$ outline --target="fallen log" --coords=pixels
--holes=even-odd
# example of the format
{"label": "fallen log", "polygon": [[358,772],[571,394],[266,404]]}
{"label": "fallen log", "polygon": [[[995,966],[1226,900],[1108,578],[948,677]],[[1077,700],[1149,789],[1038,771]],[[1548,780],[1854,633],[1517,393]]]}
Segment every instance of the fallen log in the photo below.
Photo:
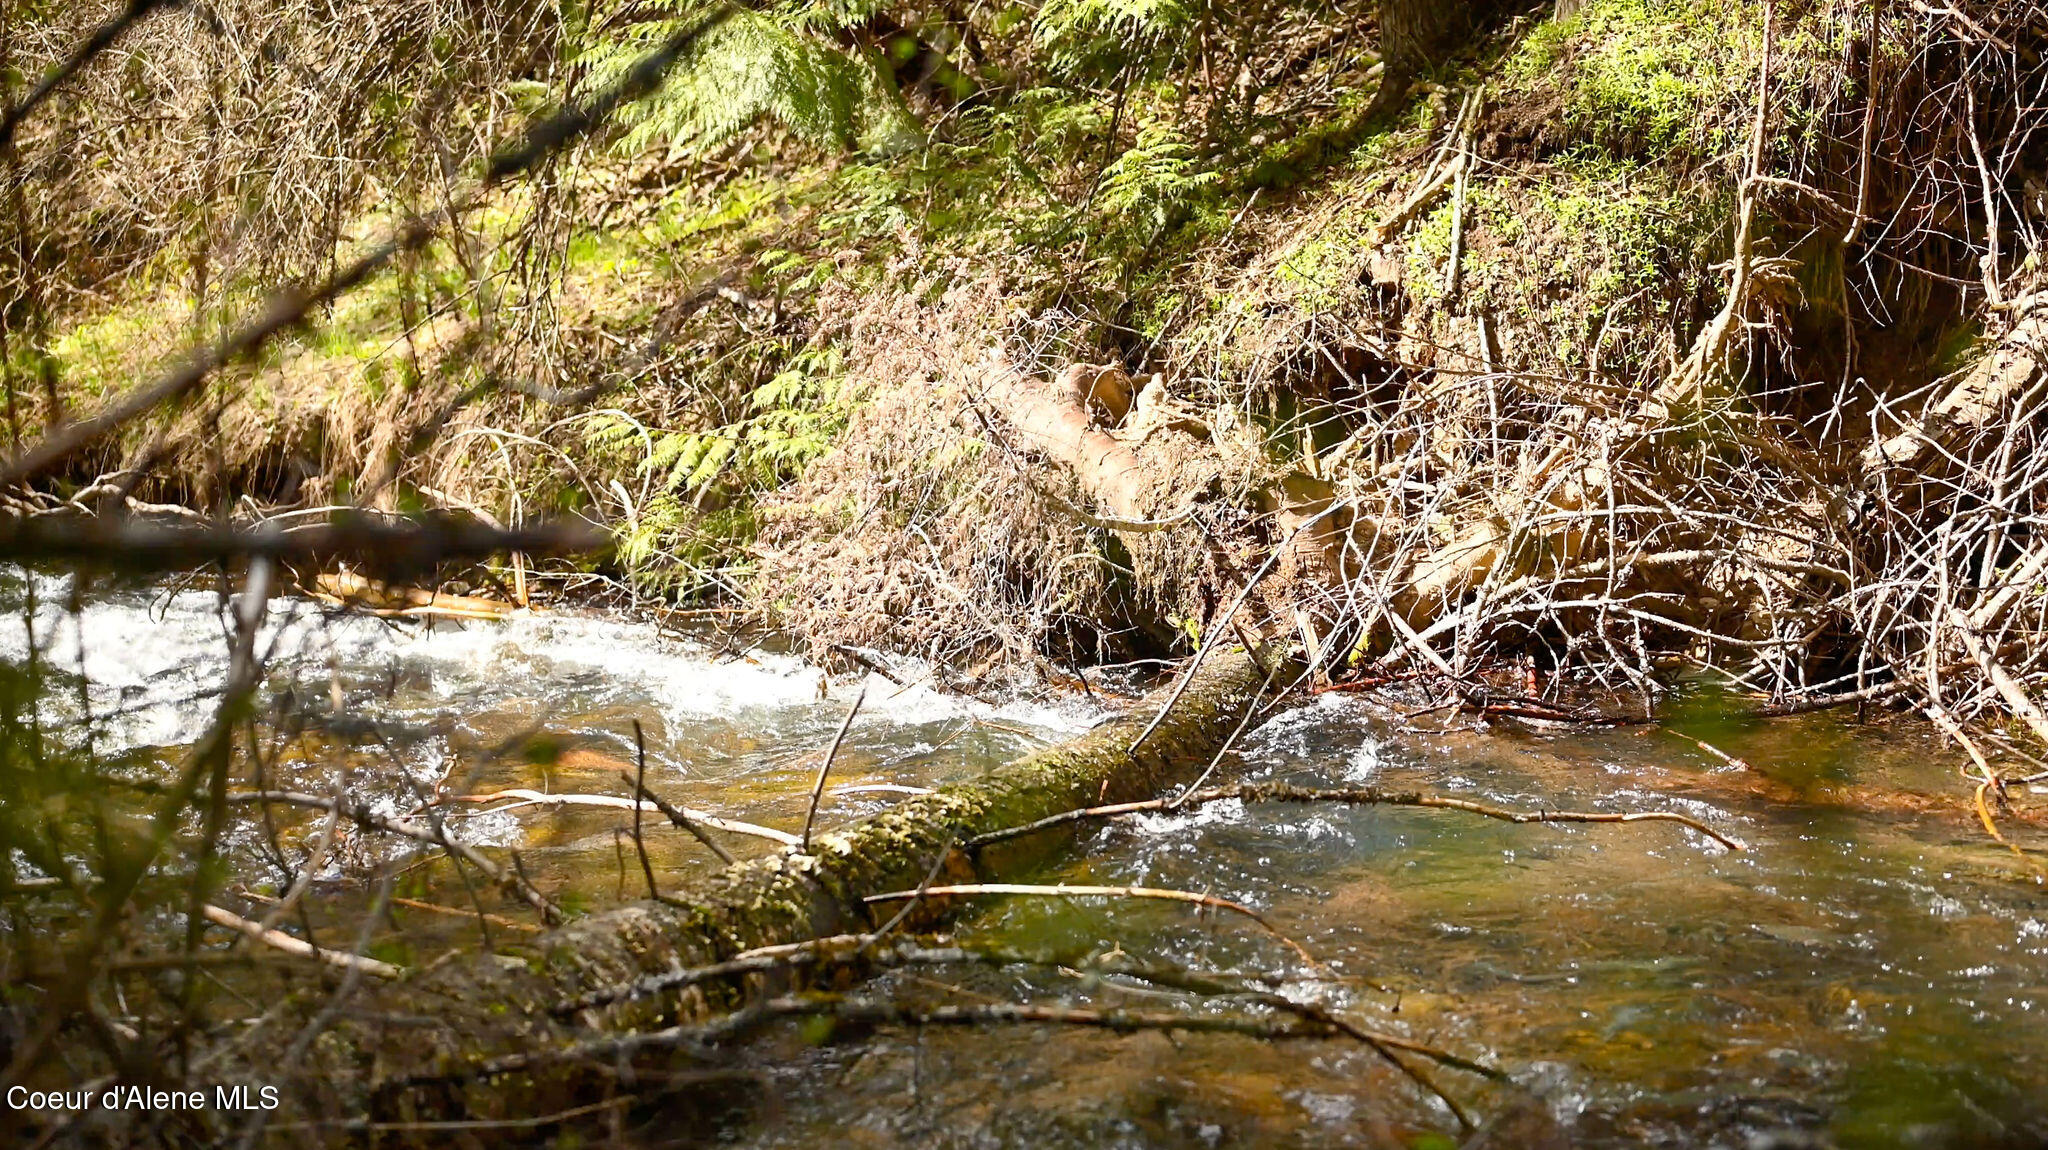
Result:
{"label": "fallen log", "polygon": [[1953,443],[1987,428],[2029,387],[2041,378],[2048,351],[2048,308],[2017,316],[2011,328],[1992,343],[1950,390],[1929,405],[1917,421],[1864,449],[1860,461],[1862,471],[1869,476],[1909,472],[1924,465]]}
{"label": "fallen log", "polygon": [[[567,1061],[547,1072],[489,1077],[494,1061],[584,1041],[596,1030],[630,1030],[699,1016],[730,1002],[731,986],[694,986],[676,996],[625,1001],[556,1018],[559,1005],[757,948],[873,929],[879,916],[863,903],[867,897],[919,886],[939,865],[949,881],[969,882],[1026,868],[1058,847],[1034,839],[983,852],[974,864],[955,847],[969,839],[1094,804],[1151,798],[1200,769],[1251,706],[1282,654],[1234,647],[1210,658],[1151,737],[1133,754],[1129,745],[1153,714],[1149,708],[1099,726],[1071,742],[1023,757],[974,780],[919,796],[847,830],[815,834],[810,854],[794,849],[728,867],[692,889],[580,919],[533,942],[530,950],[441,963],[396,983],[358,991],[363,1000],[333,1014],[330,1031],[313,1048],[313,1080],[336,1084],[343,1092],[327,1104],[378,1117],[502,1116],[526,1113],[573,1098],[605,1069]],[[251,1049],[251,1072],[264,1066],[264,1053]]]}
{"label": "fallen log", "polygon": [[511,617],[517,609],[513,604],[467,595],[458,595],[412,587],[394,586],[347,571],[318,574],[307,592],[323,602],[382,617],[420,617],[433,615],[484,620],[503,620]]}

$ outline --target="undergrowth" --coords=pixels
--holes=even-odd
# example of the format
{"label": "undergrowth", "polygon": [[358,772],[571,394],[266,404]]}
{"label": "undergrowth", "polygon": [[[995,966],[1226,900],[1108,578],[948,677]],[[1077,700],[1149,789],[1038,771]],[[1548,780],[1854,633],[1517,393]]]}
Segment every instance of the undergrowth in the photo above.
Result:
{"label": "undergrowth", "polygon": [[[875,514],[817,470],[877,430],[871,412],[971,372],[969,352],[910,325],[956,324],[992,336],[1024,315],[1072,316],[1062,354],[1163,373],[1175,403],[1215,425],[1262,429],[1258,467],[1308,466],[1345,438],[1347,392],[1448,364],[1649,386],[1676,359],[1716,306],[1734,208],[1730,158],[1748,131],[1761,40],[1756,0],[1592,0],[1558,20],[1548,4],[1509,14],[1384,120],[1367,119],[1377,87],[1370,7],[1265,4],[1256,11],[1199,0],[1064,0],[1039,6],[907,14],[864,3],[731,10],[667,0],[621,21],[604,9],[562,24],[554,57],[441,99],[530,116],[551,92],[593,92],[676,28],[707,24],[667,86],[623,115],[619,131],[535,188],[501,196],[406,268],[380,277],[232,385],[251,418],[229,417],[219,488],[168,494],[307,502],[376,495],[386,506],[454,505],[506,520],[560,507],[616,527],[621,544],[605,575],[660,599],[780,603],[792,516],[818,529]],[[81,407],[145,372],[274,283],[257,261],[206,266],[203,248],[170,243],[115,298],[52,304],[67,404]],[[1001,544],[1010,552],[952,591],[1031,607],[1038,620],[1004,643],[1031,649],[1067,616],[1108,618],[1129,558],[1111,538],[1059,526]],[[847,476],[901,471],[915,491],[903,532],[935,515],[986,516],[1020,493],[979,482],[993,462],[972,413],[910,403],[891,408],[920,427]],[[1462,93],[1481,89],[1479,166],[1460,201],[1439,195],[1381,251],[1372,233],[1443,158]],[[1791,83],[1841,52],[1846,19],[1824,8],[1781,14],[1777,74]],[[358,245],[403,204],[433,205],[432,180],[353,200],[347,240]],[[1819,147],[1818,112],[1774,122],[1773,150]],[[1079,583],[1045,568],[1065,547],[1108,574]],[[113,471],[155,434],[141,429],[89,470]],[[186,414],[179,448],[198,460],[204,412]],[[423,166],[420,138],[386,127],[387,144]]]}

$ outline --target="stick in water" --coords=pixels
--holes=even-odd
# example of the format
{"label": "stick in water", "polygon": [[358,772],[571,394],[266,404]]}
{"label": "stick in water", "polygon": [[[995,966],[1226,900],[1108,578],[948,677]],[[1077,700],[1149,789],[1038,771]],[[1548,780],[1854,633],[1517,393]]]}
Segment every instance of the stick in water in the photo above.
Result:
{"label": "stick in water", "polygon": [[1458,798],[1414,792],[1392,792],[1375,788],[1329,789],[1301,788],[1282,783],[1253,783],[1214,788],[1173,799],[1157,799],[1081,809],[1047,817],[1028,824],[990,832],[969,839],[965,845],[970,851],[1053,827],[1086,820],[1113,818],[1136,813],[1170,810],[1232,800],[1247,802],[1323,802],[1357,805],[1385,805],[1456,810],[1511,823],[1601,823],[1668,822],[1687,827],[1736,852],[1748,850],[1744,843],[1684,814],[1665,811],[1637,812],[1588,812],[1545,810],[1521,811],[1493,807]]}
{"label": "stick in water", "polygon": [[833,760],[840,749],[854,719],[864,700],[866,688],[864,684],[841,724],[820,768],[812,790],[801,839],[800,851],[810,854],[812,831],[815,817]]}
{"label": "stick in water", "polygon": [[[637,800],[633,804],[633,820],[632,833],[638,857],[647,885],[650,898],[660,902],[661,898],[644,843],[642,820],[645,805]],[[636,719],[633,723],[637,755],[637,767],[634,783],[636,799],[645,792],[646,754],[642,724]]]}

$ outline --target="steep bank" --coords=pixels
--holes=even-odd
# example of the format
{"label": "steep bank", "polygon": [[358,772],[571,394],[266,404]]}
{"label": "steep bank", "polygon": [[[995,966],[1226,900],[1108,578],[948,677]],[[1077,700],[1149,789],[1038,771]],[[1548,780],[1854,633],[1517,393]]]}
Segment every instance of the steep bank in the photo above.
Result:
{"label": "steep bank", "polygon": [[[810,109],[780,93],[795,71],[721,104],[688,77],[635,112],[625,151],[585,154],[362,290],[217,396],[75,459],[73,486],[151,456],[137,496],[199,505],[441,507],[506,523],[569,511],[617,531],[619,559],[599,572],[646,591],[739,604],[832,654],[841,646],[898,648],[981,673],[1001,665],[1055,667],[1189,649],[1285,539],[1314,521],[1251,595],[1252,627],[1305,640],[1325,675],[1408,666],[1453,676],[1523,663],[1653,698],[1673,663],[1709,666],[1776,700],[1898,683],[1959,723],[2030,708],[2029,659],[2002,689],[1977,656],[2036,628],[2030,500],[2037,165],[2020,93],[2039,64],[2038,21],[1990,6],[1953,15],[1695,0],[1612,0],[1482,16],[1467,36],[1432,35],[1432,76],[1388,109],[1371,11],[1127,13],[1052,6],[1027,27],[932,22],[884,31],[896,94]],[[66,297],[45,311],[61,395],[16,387],[23,419],[88,407],[179,341],[180,280],[202,275],[201,311],[227,311],[254,286],[169,244],[154,250],[160,277],[110,309]],[[1079,362],[1116,370],[1120,396],[1076,395],[1087,426],[1146,460],[1152,494],[1133,503],[1079,472],[987,370],[992,358],[1052,388]],[[599,75],[652,31],[588,48]],[[1230,91],[1191,82],[1228,59],[1239,69]],[[692,68],[756,49],[718,40]],[[818,46],[818,76],[857,64]],[[1182,43],[1183,18],[1214,38]]]}

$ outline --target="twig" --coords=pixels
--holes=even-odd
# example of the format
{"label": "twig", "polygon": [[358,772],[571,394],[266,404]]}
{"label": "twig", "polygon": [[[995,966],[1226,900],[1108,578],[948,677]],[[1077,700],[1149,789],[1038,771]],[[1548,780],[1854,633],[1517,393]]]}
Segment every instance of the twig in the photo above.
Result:
{"label": "twig", "polygon": [[637,767],[633,782],[636,801],[632,802],[633,816],[632,833],[639,861],[648,887],[649,897],[658,901],[661,897],[644,843],[642,823],[645,805],[636,799],[645,793],[646,752],[642,724],[636,719],[633,723],[637,755],[636,759]]}
{"label": "twig", "polygon": [[[620,777],[635,787],[637,798],[650,802],[668,818],[673,825],[688,832],[728,866],[738,861],[731,853],[703,830],[685,809],[676,807],[644,786],[644,778],[636,778],[621,770]],[[644,804],[635,801],[636,810]],[[731,825],[722,829],[732,830]],[[756,828],[764,831],[769,828]],[[775,832],[776,837],[782,832]]]}
{"label": "twig", "polygon": [[1867,70],[1865,81],[1865,115],[1860,134],[1857,196],[1853,213],[1843,239],[1844,247],[1852,245],[1859,239],[1867,217],[1872,174],[1872,147],[1877,114],[1877,73],[1880,54],[1878,37],[1881,25],[1882,2],[1870,3],[1868,30],[1866,34]]}
{"label": "twig", "polygon": [[1970,739],[1959,722],[1937,703],[1931,703],[1923,709],[1923,714],[1947,736],[1961,745],[1979,771],[1976,778],[1987,779],[1995,777],[1996,772],[1974,740]]}
{"label": "twig", "polygon": [[[1445,299],[1455,299],[1461,285],[1465,240],[1469,175],[1475,159],[1472,153],[1472,143],[1469,132],[1458,140],[1461,152],[1454,182],[1451,246],[1444,285]],[[1477,90],[1467,98],[1475,110],[1483,99],[1483,90]],[[1477,117],[1475,113],[1470,119],[1476,127]]]}
{"label": "twig", "polygon": [[1775,0],[1764,0],[1755,114],[1744,158],[1744,178],[1738,185],[1736,226],[1726,299],[1719,313],[1701,330],[1683,364],[1657,391],[1651,410],[1660,409],[1668,415],[1676,409],[1691,406],[1707,398],[1706,389],[1711,375],[1724,369],[1723,358],[1748,309],[1754,293],[1758,261],[1754,252],[1758,200],[1752,180],[1762,174],[1763,157],[1767,146],[1775,28]]}
{"label": "twig", "polygon": [[557,1004],[550,1009],[553,1014],[564,1016],[626,1000],[639,999],[670,990],[682,989],[719,979],[827,961],[835,954],[853,954],[859,944],[876,936],[864,935],[835,935],[801,942],[749,949],[721,962],[648,976],[626,985],[601,988]]}
{"label": "twig", "polygon": [[817,775],[811,792],[799,848],[802,853],[810,854],[812,831],[816,814],[830,769],[864,700],[866,688],[864,684],[838,729]]}
{"label": "twig", "polygon": [[258,924],[265,931],[276,927],[295,904],[311,887],[316,876],[323,866],[339,825],[340,817],[340,801],[345,798],[350,773],[345,769],[337,776],[334,794],[337,804],[329,813],[322,825],[313,847],[300,867],[298,876],[282,897],[275,900],[271,908]]}
{"label": "twig", "polygon": [[1278,661],[1274,661],[1259,688],[1254,694],[1251,704],[1245,707],[1243,716],[1217,750],[1201,774],[1181,791],[1180,796],[1171,803],[1167,809],[1178,809],[1181,801],[1198,790],[1210,777],[1255,716],[1261,712],[1259,702],[1270,687],[1281,666]]}
{"label": "twig", "polygon": [[[1463,146],[1475,101],[1473,93],[1468,93],[1462,102],[1459,114],[1436,157],[1417,189],[1389,215],[1374,227],[1368,247],[1381,247],[1404,227],[1448,185],[1454,180],[1467,163],[1467,153]],[[1444,156],[1456,152],[1447,165],[1443,163]]]}
{"label": "twig", "polygon": [[929,894],[931,887],[951,855],[958,838],[956,832],[949,835],[947,840],[936,854],[932,863],[913,894],[897,912],[862,943],[859,950],[865,952],[871,949],[875,943],[891,934],[910,916]]}
{"label": "twig", "polygon": [[1665,730],[1672,735],[1695,745],[1708,754],[1732,767],[1743,770],[1751,770],[1755,769],[1746,760],[1732,755],[1705,741],[1668,727]]}
{"label": "twig", "polygon": [[[390,901],[395,905],[427,912],[468,919],[478,918],[477,912],[450,907],[408,898],[394,896]],[[526,933],[537,933],[545,929],[531,923],[523,922],[500,915],[486,913],[481,916],[494,926]]]}
{"label": "twig", "polygon": [[553,1007],[556,1015],[566,1015],[627,999],[644,997],[725,977],[817,962],[849,961],[867,955],[875,945],[888,937],[914,910],[928,892],[954,848],[957,837],[952,837],[942,846],[914,894],[896,914],[874,932],[857,935],[841,935],[751,949],[719,963],[655,975],[621,987],[599,989]]}

